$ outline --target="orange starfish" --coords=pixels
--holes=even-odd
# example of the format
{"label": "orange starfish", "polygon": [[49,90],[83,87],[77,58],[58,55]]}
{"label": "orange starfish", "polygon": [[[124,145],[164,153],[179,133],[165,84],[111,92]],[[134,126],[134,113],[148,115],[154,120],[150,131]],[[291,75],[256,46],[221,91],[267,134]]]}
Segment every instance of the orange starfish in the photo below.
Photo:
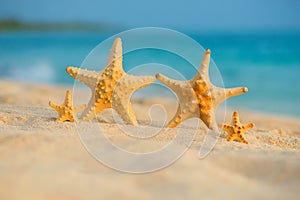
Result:
{"label": "orange starfish", "polygon": [[73,107],[73,104],[71,96],[71,91],[67,90],[65,100],[63,104],[62,105],[58,105],[50,101],[49,104],[50,106],[58,112],[59,116],[59,118],[55,121],[60,122],[62,122],[67,121],[72,122],[76,121],[76,113],[82,110],[86,107],[85,105],[77,106],[78,107]]}
{"label": "orange starfish", "polygon": [[210,49],[206,50],[201,63],[198,71],[194,78],[190,80],[184,81],[173,80],[160,74],[156,75],[157,79],[174,91],[176,94],[180,103],[178,107],[177,112],[173,119],[169,122],[168,127],[171,128],[175,127],[185,120],[193,117],[197,117],[201,119],[205,124],[209,128],[217,131],[218,129],[215,117],[215,112],[218,106],[224,101],[228,98],[245,93],[249,90],[245,87],[235,88],[222,88],[214,86],[210,81],[209,75]]}
{"label": "orange starfish", "polygon": [[245,125],[241,124],[239,118],[238,112],[234,112],[232,117],[232,121],[230,125],[226,124],[222,124],[220,125],[222,129],[228,133],[227,141],[235,141],[242,142],[246,144],[248,144],[248,141],[245,139],[244,134],[245,132],[254,127],[254,124],[252,123]]}

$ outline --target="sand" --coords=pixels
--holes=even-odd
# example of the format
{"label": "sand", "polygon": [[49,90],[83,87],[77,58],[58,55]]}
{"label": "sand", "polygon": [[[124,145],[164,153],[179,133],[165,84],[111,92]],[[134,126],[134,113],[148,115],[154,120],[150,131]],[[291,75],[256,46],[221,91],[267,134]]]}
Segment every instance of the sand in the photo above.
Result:
{"label": "sand", "polygon": [[[49,100],[59,103],[63,101],[66,89],[71,87],[27,84],[8,81],[0,81],[0,199],[151,199],[297,199],[300,194],[300,120],[289,117],[281,117],[243,110],[239,110],[241,121],[246,123],[255,122],[255,128],[246,133],[246,137],[249,143],[248,145],[236,142],[226,142],[226,133],[222,133],[211,153],[203,159],[199,159],[198,154],[199,149],[205,136],[205,128],[202,123],[196,131],[196,135],[190,148],[174,164],[155,172],[143,174],[132,174],[116,171],[104,165],[95,159],[85,148],[77,131],[79,127],[72,123],[58,123],[54,121],[58,114],[48,106]],[[80,126],[88,129],[84,136],[89,139],[93,137],[99,124],[105,131],[108,138],[116,144],[129,151],[148,152],[160,148],[171,141],[177,129],[166,130],[167,134],[161,134],[142,143],[137,142],[122,133],[113,119],[110,111],[106,111],[92,122],[79,122]],[[140,123],[145,125],[149,122],[148,109],[154,104],[160,103],[165,106],[168,114],[167,119],[171,118],[177,103],[166,99],[133,99],[133,106]],[[153,113],[153,124],[144,130],[155,130],[162,121],[161,112]],[[181,138],[176,144],[179,149],[185,145],[185,138]],[[226,122],[230,121],[232,110],[228,110],[226,117]],[[188,132],[194,128],[184,125],[181,130]],[[133,131],[139,129],[130,126],[120,125]],[[80,103],[84,100],[76,99]]]}

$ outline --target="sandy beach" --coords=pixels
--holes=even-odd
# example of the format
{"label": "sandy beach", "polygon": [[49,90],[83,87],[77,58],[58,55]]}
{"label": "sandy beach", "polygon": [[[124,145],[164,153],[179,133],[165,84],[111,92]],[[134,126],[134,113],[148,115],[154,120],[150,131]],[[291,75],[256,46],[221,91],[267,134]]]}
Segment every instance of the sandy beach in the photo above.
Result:
{"label": "sandy beach", "polygon": [[[81,142],[74,123],[56,123],[57,113],[47,105],[50,100],[57,103],[63,103],[66,90],[71,87],[26,84],[0,80],[0,199],[149,199],[294,199],[300,196],[300,119],[239,110],[241,121],[245,123],[253,122],[256,126],[245,134],[249,144],[234,142],[227,142],[225,133],[221,134],[216,145],[211,153],[203,159],[198,159],[198,151],[205,135],[205,127],[201,126],[198,130],[191,146],[180,159],[170,166],[155,172],[137,175],[119,172],[105,166],[92,157]],[[133,142],[120,132],[109,111],[98,116],[97,120],[90,122],[80,122],[83,126],[96,127],[99,122],[111,140],[129,150],[149,151],[169,142],[172,134],[176,132],[176,128],[169,131],[169,135],[161,135],[143,145]],[[151,105],[159,103],[164,105],[168,114],[167,119],[171,118],[177,102],[171,102],[166,99],[133,99],[133,106],[139,122],[147,124],[150,120],[147,111]],[[226,123],[231,121],[232,110],[228,109],[226,116]],[[159,115],[154,118],[158,123],[161,119]]]}

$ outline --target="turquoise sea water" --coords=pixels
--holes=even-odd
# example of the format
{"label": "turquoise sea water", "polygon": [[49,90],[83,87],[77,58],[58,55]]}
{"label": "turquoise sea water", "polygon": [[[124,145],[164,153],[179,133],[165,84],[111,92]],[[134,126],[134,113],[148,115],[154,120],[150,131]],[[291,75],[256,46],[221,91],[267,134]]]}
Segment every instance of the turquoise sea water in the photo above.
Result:
{"label": "turquoise sea water", "polygon": [[[232,98],[228,101],[228,105],[233,107],[251,109],[264,112],[275,113],[279,115],[289,115],[300,117],[300,85],[298,81],[300,80],[300,34],[217,34],[186,33],[198,42],[205,48],[210,48],[212,51],[212,57],[218,68],[221,74],[226,87],[245,86],[249,87],[249,93],[238,97]],[[111,34],[89,33],[32,33],[0,33],[0,78],[39,83],[64,84],[73,84],[73,79],[69,77],[65,70],[66,66],[71,65],[80,66],[84,59],[92,49],[102,41],[111,36]],[[160,56],[156,52],[150,51],[134,57],[124,56],[124,67],[127,71],[136,64],[140,64],[144,62],[151,62],[151,56]],[[165,64],[178,70],[178,66],[184,64],[165,57]],[[181,72],[188,78],[192,77],[196,71],[190,70],[182,70]],[[199,55],[200,62],[202,55]],[[137,63],[132,63],[133,59]]]}

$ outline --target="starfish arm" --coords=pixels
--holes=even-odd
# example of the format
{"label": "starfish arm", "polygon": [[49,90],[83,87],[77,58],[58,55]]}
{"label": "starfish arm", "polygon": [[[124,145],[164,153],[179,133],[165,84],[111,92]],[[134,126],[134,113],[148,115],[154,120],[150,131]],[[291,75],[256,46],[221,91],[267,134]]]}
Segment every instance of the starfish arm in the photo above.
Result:
{"label": "starfish arm", "polygon": [[201,101],[199,103],[199,112],[198,116],[207,127],[212,130],[217,131],[218,131],[218,126],[215,117],[214,112],[215,112],[213,108],[208,108],[202,104],[205,102]]}
{"label": "starfish arm", "polygon": [[106,66],[115,65],[113,66],[118,66],[118,68],[122,69],[123,72],[122,65],[122,41],[119,37],[114,40],[114,41],[109,54]]}
{"label": "starfish arm", "polygon": [[98,77],[101,73],[102,72],[91,71],[83,69],[70,66],[66,68],[66,72],[72,77],[78,81],[84,84],[93,90],[96,86],[98,81]]}
{"label": "starfish arm", "polygon": [[71,91],[69,90],[67,90],[64,103],[63,105],[69,107],[73,107],[73,104],[71,95]]}
{"label": "starfish arm", "polygon": [[155,81],[155,77],[151,76],[135,76],[126,74],[125,76],[121,78],[121,79],[118,83],[118,88],[121,86],[125,90],[122,90],[119,92],[126,91],[129,93],[132,93],[137,90],[145,87],[151,84]]}
{"label": "starfish arm", "polygon": [[194,106],[189,104],[187,107],[185,104],[182,104],[183,108],[183,110],[179,104],[176,113],[172,119],[168,122],[168,128],[173,128],[177,126],[182,122],[190,118],[197,117],[199,117],[198,109]]}
{"label": "starfish arm", "polygon": [[245,135],[239,135],[240,137],[240,141],[246,144],[248,144],[248,142],[244,136]]}
{"label": "starfish arm", "polygon": [[234,139],[233,135],[228,135],[227,140],[228,141],[233,141],[235,138]]}
{"label": "starfish arm", "polygon": [[[199,116],[197,110],[198,112],[198,110],[184,104],[182,104],[183,108],[183,110],[179,104],[176,113],[173,117],[168,123],[167,127],[170,128],[174,128],[180,124],[182,122],[190,118],[197,117]],[[190,109],[191,108],[193,109]]]}
{"label": "starfish arm", "polygon": [[248,93],[248,89],[245,87],[240,87],[236,88],[226,88],[225,91],[225,98],[224,100],[233,96],[235,96],[246,93],[247,91]]}
{"label": "starfish arm", "polygon": [[[178,95],[182,93],[183,89],[188,87],[188,82],[184,81],[180,81],[171,79],[163,75],[158,73],[157,75],[156,73],[156,78],[165,85],[169,87],[172,90]],[[189,87],[191,87],[190,85]]]}
{"label": "starfish arm", "polygon": [[240,122],[238,112],[235,111],[232,116],[232,125],[236,125],[240,124]]}
{"label": "starfish arm", "polygon": [[209,83],[209,71],[210,57],[211,51],[208,49],[207,49],[204,54],[197,73],[193,79],[191,79],[195,81],[197,80],[201,78],[201,77],[205,77]]}
{"label": "starfish arm", "polygon": [[214,86],[212,86],[214,102],[213,103],[215,108],[216,108],[223,102],[227,99],[233,96],[236,96],[248,92],[248,89],[246,87],[232,88],[222,88]]}
{"label": "starfish arm", "polygon": [[135,126],[138,125],[136,118],[136,117],[133,111],[132,106],[129,99],[125,99],[115,96],[114,95],[112,103],[112,107],[118,114],[126,124],[133,125]]}
{"label": "starfish arm", "polygon": [[231,125],[225,124],[221,124],[220,126],[222,129],[228,133],[232,131],[232,129]]}
{"label": "starfish arm", "polygon": [[173,118],[169,121],[168,126],[168,128],[173,128],[177,126],[183,121],[182,112],[180,106],[178,106],[177,111]]}
{"label": "starfish arm", "polygon": [[110,108],[111,106],[111,104],[107,102],[106,102],[105,98],[107,98],[107,96],[105,95],[102,96],[96,100],[96,96],[94,91],[92,94],[92,96],[88,104],[88,105],[82,113],[80,117],[82,119],[85,121],[92,121],[94,117],[95,117],[102,111],[107,108]]}
{"label": "starfish arm", "polygon": [[62,108],[61,106],[56,104],[51,101],[49,101],[49,106],[56,110],[58,112],[59,112],[63,109]]}
{"label": "starfish arm", "polygon": [[253,128],[254,126],[254,124],[253,123],[249,123],[251,124],[246,124],[248,125],[244,126],[245,131],[247,131]]}
{"label": "starfish arm", "polygon": [[83,112],[80,117],[82,120],[87,121],[92,121],[93,119],[94,118],[102,111],[106,108],[108,108],[102,104],[95,104],[97,105],[88,106]]}
{"label": "starfish arm", "polygon": [[[215,117],[216,116],[212,113],[211,112],[208,116],[208,120],[206,121],[201,120],[206,124],[206,125],[208,128],[217,132],[219,131],[218,127]],[[200,118],[201,119],[202,119],[201,115]]]}
{"label": "starfish arm", "polygon": [[[96,110],[96,106],[89,106],[91,107],[87,107],[83,112],[80,117],[82,120],[87,121],[92,121],[97,115],[98,114],[103,110],[106,108],[103,106],[98,106]],[[98,112],[95,111],[98,110]]]}

